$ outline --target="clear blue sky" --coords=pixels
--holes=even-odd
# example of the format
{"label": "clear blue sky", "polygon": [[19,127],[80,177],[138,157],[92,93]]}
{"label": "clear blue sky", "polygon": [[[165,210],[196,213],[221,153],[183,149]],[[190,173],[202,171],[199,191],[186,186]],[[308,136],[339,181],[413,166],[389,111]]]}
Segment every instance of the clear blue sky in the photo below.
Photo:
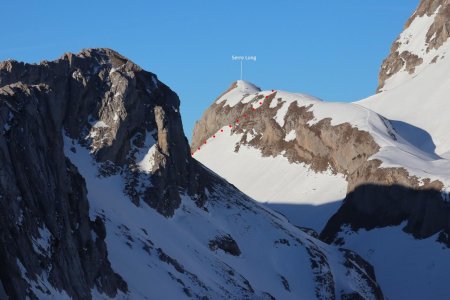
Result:
{"label": "clear blue sky", "polygon": [[0,60],[12,58],[22,61],[35,62],[45,59],[54,59],[66,52],[79,52],[81,48],[96,47],[108,47],[118,51],[146,69],[157,74],[159,78],[177,92],[181,100],[181,110],[186,136],[190,139],[194,123],[217,96],[239,77],[239,63],[231,61],[231,55],[257,55],[257,62],[249,62],[244,65],[244,78],[265,89],[280,89],[295,92],[308,93],[328,101],[354,101],[371,95],[376,88],[378,70],[392,43],[418,4],[418,0],[397,1],[387,0],[329,0],[325,1],[293,0],[287,1],[249,0],[109,1],[54,1],[6,1],[2,3]]}

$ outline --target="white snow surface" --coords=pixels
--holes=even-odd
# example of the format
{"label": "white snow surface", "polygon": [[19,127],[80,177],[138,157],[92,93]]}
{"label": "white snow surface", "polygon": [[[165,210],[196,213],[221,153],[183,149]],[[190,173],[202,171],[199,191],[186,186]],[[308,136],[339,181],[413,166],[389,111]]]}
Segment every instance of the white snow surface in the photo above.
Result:
{"label": "white snow surface", "polygon": [[[77,168],[86,181],[91,219],[100,216],[104,219],[107,233],[106,238],[109,259],[113,269],[121,275],[128,284],[129,291],[128,295],[119,295],[117,299],[182,299],[189,298],[183,291],[184,285],[190,289],[192,294],[198,296],[207,295],[210,299],[233,298],[249,298],[242,288],[246,278],[255,291],[255,298],[263,299],[263,292],[268,292],[278,299],[314,299],[316,286],[309,256],[305,247],[318,247],[326,256],[331,268],[338,295],[343,291],[349,292],[360,285],[357,278],[347,275],[342,265],[343,255],[336,248],[316,240],[289,223],[286,219],[264,208],[233,189],[217,186],[214,191],[210,191],[206,211],[197,207],[192,199],[183,195],[181,206],[172,217],[166,218],[144,203],[136,207],[123,192],[123,180],[120,174],[107,177],[97,177],[97,165],[90,154],[89,150],[82,147],[75,141],[65,136],[65,154]],[[225,254],[222,250],[211,251],[208,246],[209,241],[219,235],[230,234],[236,241],[242,253],[239,257]],[[158,249],[178,261],[185,271],[180,272],[172,265],[159,259]],[[282,284],[281,275],[288,280],[291,292],[287,291]],[[281,239],[289,240],[290,246],[275,242]],[[76,147],[76,153],[70,151],[71,147]],[[99,294],[94,288],[94,296]]]}
{"label": "white snow surface", "polygon": [[[136,157],[137,165],[141,171],[145,172],[146,173],[150,173],[152,170],[154,166],[154,155],[156,154],[157,150],[157,145],[155,140],[153,137],[154,132],[146,132],[145,140],[144,145],[137,153]],[[145,153],[146,149],[148,151]]]}
{"label": "white snow surface", "polygon": [[295,130],[292,130],[288,133],[287,133],[284,139],[284,140],[290,142],[288,141],[292,141],[296,139],[296,134]]}
{"label": "white snow surface", "polygon": [[105,122],[100,120],[100,121],[95,122],[93,126],[93,128],[107,128],[109,127]]}
{"label": "white snow surface", "polygon": [[155,164],[154,157],[157,152],[157,146],[155,143],[148,151],[145,155],[143,159],[136,164],[138,165],[140,170],[146,172],[146,173],[150,173],[152,170]]}

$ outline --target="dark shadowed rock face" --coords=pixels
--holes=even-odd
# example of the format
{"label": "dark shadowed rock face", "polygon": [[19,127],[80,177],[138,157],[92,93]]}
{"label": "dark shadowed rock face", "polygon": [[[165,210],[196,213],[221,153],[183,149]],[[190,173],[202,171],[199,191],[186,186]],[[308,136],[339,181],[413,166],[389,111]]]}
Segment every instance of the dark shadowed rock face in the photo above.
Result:
{"label": "dark shadowed rock face", "polygon": [[342,225],[349,225],[352,229],[357,230],[361,228],[368,230],[376,228],[399,225],[406,220],[406,225],[403,229],[405,232],[410,233],[418,239],[427,238],[439,232],[439,237],[438,241],[450,247],[450,225],[449,221],[450,209],[450,203],[442,201],[440,192],[435,189],[415,189],[400,185],[393,185],[387,186],[372,184],[365,184],[359,186],[346,197],[343,204],[327,223],[320,236],[323,241],[330,242],[341,243],[338,237]]}
{"label": "dark shadowed rock face", "polygon": [[0,92],[0,118],[7,121],[0,138],[0,277],[7,294],[13,299],[35,298],[25,277],[34,280],[44,277],[56,288],[64,290],[75,299],[90,299],[90,290],[95,287],[100,291],[110,296],[116,295],[118,290],[127,291],[127,284],[112,270],[108,260],[104,237],[101,233],[102,222],[98,220],[96,226],[89,219],[89,206],[86,196],[86,189],[84,180],[63,153],[63,141],[60,122],[52,114],[51,102],[58,98],[45,84],[30,86],[19,83],[1,87]]}
{"label": "dark shadowed rock face", "polygon": [[[208,184],[210,180],[191,158],[187,141],[182,130],[178,97],[153,74],[145,71],[124,57],[109,49],[88,49],[76,55],[70,53],[55,61],[31,64],[9,61],[0,63],[0,279],[7,294],[14,299],[35,298],[27,281],[47,276],[52,286],[65,291],[75,299],[90,299],[92,287],[109,296],[115,296],[119,290],[126,292],[128,286],[111,268],[107,255],[104,226],[101,220],[90,221],[85,181],[63,153],[64,134],[88,147],[103,167],[99,172],[104,176],[121,172],[126,183],[125,191],[136,206],[143,200],[165,216],[171,216],[180,203],[180,192],[191,195],[200,207],[206,198],[198,181]],[[154,143],[153,163],[144,175],[139,171],[138,150],[147,142]]]}

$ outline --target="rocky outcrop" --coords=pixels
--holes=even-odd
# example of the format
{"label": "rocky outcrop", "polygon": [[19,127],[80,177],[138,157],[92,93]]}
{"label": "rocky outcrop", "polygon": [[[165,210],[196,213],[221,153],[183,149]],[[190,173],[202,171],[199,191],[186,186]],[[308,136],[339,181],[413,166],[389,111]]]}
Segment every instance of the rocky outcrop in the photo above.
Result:
{"label": "rocky outcrop", "polygon": [[[1,281],[7,294],[14,299],[35,298],[30,283],[43,276],[55,289],[65,291],[74,299],[90,299],[92,287],[109,296],[115,296],[119,291],[127,292],[127,285],[111,268],[107,255],[104,226],[101,220],[90,221],[85,181],[64,154],[63,145],[66,137],[77,141],[89,149],[101,167],[99,174],[104,177],[121,173],[126,183],[124,190],[136,206],[143,200],[165,216],[171,216],[180,203],[180,194],[191,195],[200,207],[205,202],[204,187],[213,180],[191,159],[188,144],[182,129],[178,97],[153,74],[145,71],[124,57],[109,49],[87,49],[78,54],[66,54],[56,61],[31,64],[9,61],[0,63],[0,204],[3,217],[0,222]],[[147,158],[145,170],[141,167],[146,143],[155,150]],[[47,248],[39,250],[39,242],[32,241],[44,239]]]}
{"label": "rocky outcrop", "polygon": [[390,56],[383,62],[380,73],[379,78],[379,85],[377,89],[378,93],[382,89],[386,80],[403,69],[410,74],[414,74],[416,67],[423,63],[423,59],[417,55],[412,53],[408,51],[403,51],[400,53],[397,51],[401,43],[396,42],[392,47]]}
{"label": "rocky outcrop", "polygon": [[[292,163],[306,163],[313,171],[320,172],[328,170],[345,175],[348,182],[347,196],[342,207],[330,221],[321,236],[325,240],[330,241],[344,224],[351,223],[354,229],[396,225],[403,221],[408,220],[405,230],[420,238],[428,237],[439,232],[450,233],[450,228],[445,219],[449,214],[448,209],[440,210],[445,204],[440,193],[443,187],[441,181],[425,179],[420,182],[418,178],[409,174],[405,168],[381,168],[381,160],[370,158],[381,149],[369,132],[360,130],[349,123],[344,123],[332,126],[330,117],[310,123],[316,119],[311,105],[299,105],[295,102],[291,103],[284,118],[283,127],[274,119],[284,102],[275,91],[267,97],[256,111],[252,110],[253,101],[246,103],[241,102],[231,107],[225,102],[213,103],[196,124],[193,135],[191,150],[194,151],[223,126],[234,124],[239,118],[239,126],[233,126],[233,134],[241,134],[241,139],[234,149],[236,153],[243,144],[260,150],[263,157],[283,155]],[[390,211],[398,217],[379,220],[380,215],[375,213],[381,210]],[[427,211],[440,211],[440,217],[435,219],[428,217],[428,213],[419,209],[425,204]],[[396,133],[390,131],[390,127],[386,127],[392,139],[396,139]],[[286,139],[287,134],[294,131],[295,139]],[[380,187],[377,194],[367,185]],[[365,216],[362,218],[346,218],[356,214]],[[388,126],[389,121],[380,116],[384,124]],[[366,189],[372,191],[368,198]],[[270,103],[276,100],[278,104],[275,106]],[[405,189],[398,189],[394,186],[401,186]],[[254,94],[255,100],[260,95]]]}
{"label": "rocky outcrop", "polygon": [[428,44],[427,51],[440,48],[448,39],[450,36],[450,1],[446,0],[440,1],[430,1],[430,3],[422,2],[419,10],[427,11],[425,13],[429,15],[437,9],[436,7],[440,7],[436,14],[435,19],[428,31],[426,35],[426,43]]}
{"label": "rocky outcrop", "polygon": [[209,248],[213,251],[217,251],[215,250],[220,249],[229,254],[234,256],[238,256],[242,253],[241,252],[235,240],[229,235],[222,235],[224,236],[219,236],[209,242]]}
{"label": "rocky outcrop", "polygon": [[[412,16],[409,18],[404,27],[404,31],[408,29],[415,20],[424,16],[431,16],[435,14],[434,19],[429,28],[426,28],[425,44],[423,46],[427,53],[434,49],[438,49],[447,41],[450,36],[450,1],[446,0],[422,0]],[[409,74],[413,74],[415,72],[415,68],[424,62],[422,58],[415,54],[407,50],[399,50],[402,43],[399,37],[393,44],[389,55],[383,62],[379,74],[377,92],[382,91],[386,81],[404,68]]]}
{"label": "rocky outcrop", "polygon": [[[349,270],[349,272],[355,274],[353,275],[361,278],[370,286],[372,290],[375,294],[375,298],[380,299],[384,299],[383,293],[378,285],[370,279],[375,279],[375,272],[372,266],[356,253],[350,250],[344,249],[340,249],[344,254],[346,260],[345,265]],[[346,293],[348,294],[341,293],[341,299],[361,299],[357,293]]]}

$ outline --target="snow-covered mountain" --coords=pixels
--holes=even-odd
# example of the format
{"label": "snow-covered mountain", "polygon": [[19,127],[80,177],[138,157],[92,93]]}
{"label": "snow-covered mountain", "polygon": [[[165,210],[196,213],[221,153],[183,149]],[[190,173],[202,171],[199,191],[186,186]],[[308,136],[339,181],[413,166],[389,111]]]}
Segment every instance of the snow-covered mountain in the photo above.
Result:
{"label": "snow-covered mountain", "polygon": [[0,64],[0,227],[0,299],[270,299],[384,299],[383,294],[377,283],[373,268],[355,252],[322,242],[313,231],[292,225],[285,217],[257,203],[192,158],[182,128],[177,95],[157,79],[156,75],[145,71],[124,57],[109,49],[87,49],[78,54],[67,54],[55,61],[31,64],[9,61]]}
{"label": "snow-covered mountain", "polygon": [[450,289],[446,283],[450,260],[450,195],[450,164],[447,153],[450,149],[446,135],[448,107],[447,58],[446,54],[449,18],[448,1],[422,1],[381,68],[379,94],[355,103],[328,103],[307,95],[276,90],[261,90],[249,82],[237,81],[210,106],[195,126],[191,148],[193,157],[253,198],[282,213],[293,223],[320,231],[321,239],[331,244],[344,245],[353,249],[374,265],[381,287],[389,299],[449,299]]}
{"label": "snow-covered mountain", "polygon": [[[274,90],[265,91],[247,92],[252,85],[246,82],[239,81],[232,84],[232,89],[217,99],[196,125],[191,149],[195,158],[259,201],[272,203],[320,205],[332,203],[341,199],[361,186],[368,183],[383,186],[398,184],[421,190],[432,189],[447,196],[450,180],[450,162],[435,155],[421,150],[410,143],[399,134],[388,119],[358,104],[325,102],[307,95]],[[292,208],[288,206],[283,213],[289,215]],[[440,229],[448,229],[444,222]],[[305,226],[315,225],[314,221],[310,224],[301,224]]]}

